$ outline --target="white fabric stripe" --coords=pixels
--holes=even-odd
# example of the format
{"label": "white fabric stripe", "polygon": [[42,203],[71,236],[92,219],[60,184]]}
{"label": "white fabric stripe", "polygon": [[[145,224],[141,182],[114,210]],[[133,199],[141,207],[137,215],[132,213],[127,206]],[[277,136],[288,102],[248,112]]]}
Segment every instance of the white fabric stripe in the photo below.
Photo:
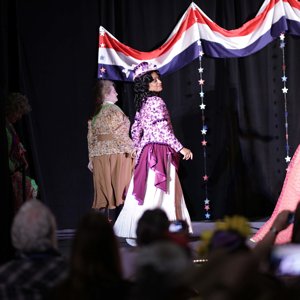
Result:
{"label": "white fabric stripe", "polygon": [[[194,43],[199,40],[200,37],[198,28],[198,24],[194,24],[193,26],[189,28],[173,46],[167,52],[160,56],[154,59],[148,60],[143,59],[139,60],[134,58],[130,56],[126,56],[123,52],[118,52],[111,48],[99,48],[98,57],[98,63],[100,64],[115,65],[119,65],[125,68],[129,69],[133,69],[131,66],[137,64],[142,61],[147,61],[156,64],[159,68],[167,64],[176,56],[182,52],[187,48]],[[104,56],[104,59],[100,60],[101,56]]]}
{"label": "white fabric stripe", "polygon": [[294,7],[292,7],[289,3],[285,3],[284,1],[284,8],[287,18],[287,19],[295,21],[300,22],[300,10]]}

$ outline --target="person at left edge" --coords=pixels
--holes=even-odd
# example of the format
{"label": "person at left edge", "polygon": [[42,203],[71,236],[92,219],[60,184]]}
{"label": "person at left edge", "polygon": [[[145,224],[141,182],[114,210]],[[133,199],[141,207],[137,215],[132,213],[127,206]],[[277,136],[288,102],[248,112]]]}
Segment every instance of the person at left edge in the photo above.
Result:
{"label": "person at left edge", "polygon": [[133,143],[129,136],[130,121],[121,109],[115,104],[118,100],[118,94],[112,81],[106,80],[98,80],[96,90],[96,105],[94,115],[88,122],[88,141],[89,159],[88,168],[93,173],[94,193],[94,198],[92,208],[100,211],[106,213],[110,221],[114,221],[125,199],[128,187],[132,174],[134,163],[135,152]]}

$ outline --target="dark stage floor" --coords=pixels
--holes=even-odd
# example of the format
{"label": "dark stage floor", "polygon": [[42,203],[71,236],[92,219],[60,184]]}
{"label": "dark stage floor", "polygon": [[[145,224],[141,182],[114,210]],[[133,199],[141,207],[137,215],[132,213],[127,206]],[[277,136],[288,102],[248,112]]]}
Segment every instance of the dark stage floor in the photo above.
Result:
{"label": "dark stage floor", "polygon": [[[59,248],[61,252],[65,257],[69,258],[73,238],[75,233],[75,229],[67,229],[63,230],[57,230],[58,244]],[[197,249],[200,242],[199,237],[202,231],[209,230],[214,228],[214,222],[192,222],[193,229],[193,233],[190,239],[190,246],[193,251]],[[124,252],[133,247],[128,244],[124,238],[119,238],[120,249]],[[253,234],[260,228],[265,221],[250,222],[251,228]]]}

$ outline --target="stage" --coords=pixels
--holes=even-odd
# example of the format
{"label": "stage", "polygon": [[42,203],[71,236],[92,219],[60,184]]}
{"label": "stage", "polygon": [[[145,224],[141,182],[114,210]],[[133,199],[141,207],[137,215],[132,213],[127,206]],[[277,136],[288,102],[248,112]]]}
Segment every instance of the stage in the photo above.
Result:
{"label": "stage", "polygon": [[[200,235],[203,231],[210,230],[214,228],[215,222],[192,222],[193,234],[191,235],[189,244],[192,250],[195,258],[196,256],[196,252],[198,247],[201,242]],[[67,258],[69,258],[73,238],[75,234],[75,229],[65,229],[63,230],[57,230],[58,246],[61,253]],[[118,238],[121,251],[123,255],[127,253],[132,248],[134,248],[127,243],[125,238]],[[260,221],[250,222],[252,234],[256,233],[259,228],[263,225],[266,220],[258,220]]]}

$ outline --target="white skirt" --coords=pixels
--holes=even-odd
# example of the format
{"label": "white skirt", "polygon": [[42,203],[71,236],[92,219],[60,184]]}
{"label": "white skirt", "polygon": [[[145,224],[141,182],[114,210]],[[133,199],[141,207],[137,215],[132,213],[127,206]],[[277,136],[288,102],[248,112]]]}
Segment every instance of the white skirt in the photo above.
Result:
{"label": "white skirt", "polygon": [[184,199],[180,182],[174,165],[170,163],[169,166],[167,193],[160,189],[155,187],[154,183],[155,181],[155,173],[152,169],[148,169],[148,173],[146,187],[146,191],[143,205],[139,205],[132,193],[133,191],[133,176],[132,178],[129,187],[126,199],[125,200],[124,206],[114,225],[114,231],[117,236],[127,238],[136,238],[136,229],[138,221],[144,212],[149,209],[159,208],[165,211],[170,221],[181,219],[186,221],[189,226],[189,232],[192,233],[192,228],[191,221]]}

